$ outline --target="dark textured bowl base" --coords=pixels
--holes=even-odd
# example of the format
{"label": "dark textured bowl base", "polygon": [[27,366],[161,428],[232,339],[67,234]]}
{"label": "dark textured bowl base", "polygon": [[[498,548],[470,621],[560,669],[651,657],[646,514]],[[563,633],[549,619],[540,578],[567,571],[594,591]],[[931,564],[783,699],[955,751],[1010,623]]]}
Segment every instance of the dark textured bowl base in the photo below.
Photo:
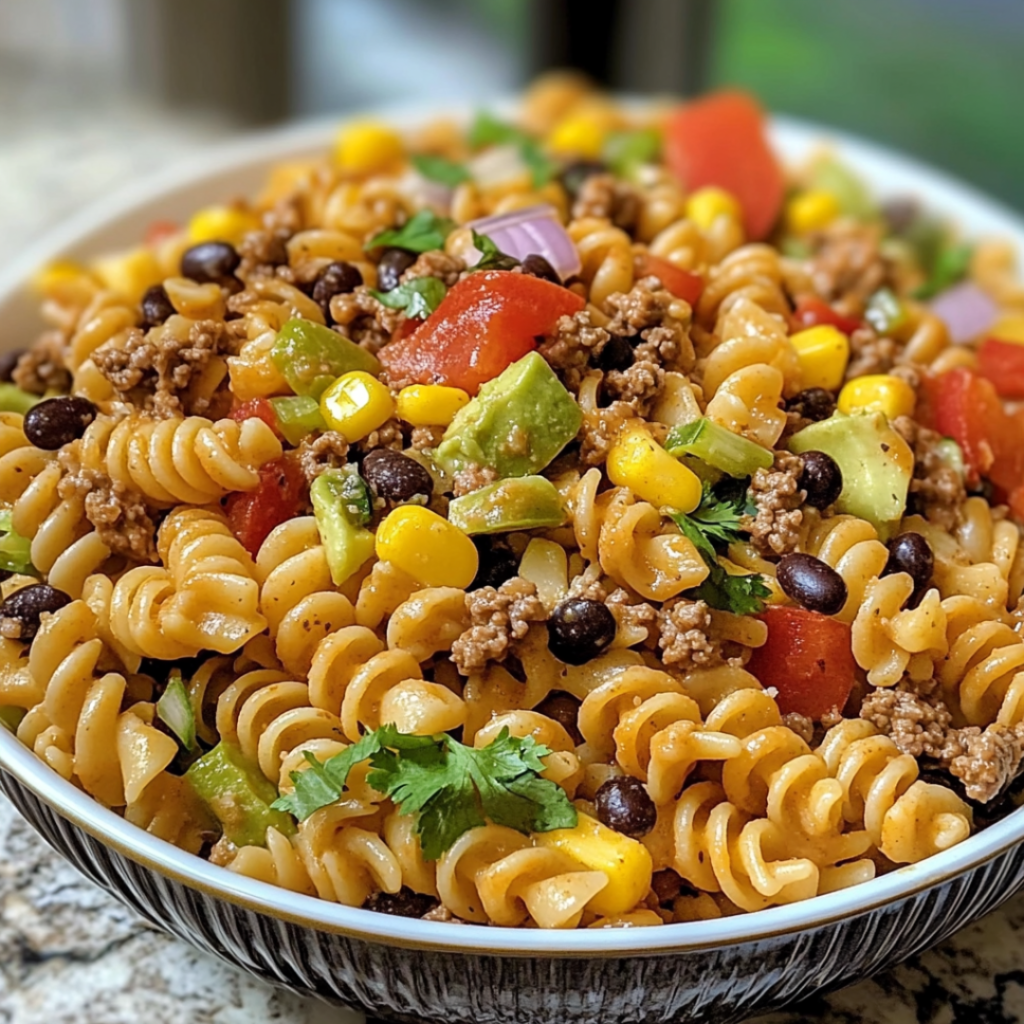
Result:
{"label": "dark textured bowl base", "polygon": [[958,877],[897,902],[816,928],[716,948],[596,958],[480,955],[403,948],[376,943],[295,924],[230,903],[166,877],[104,845],[54,811],[11,776],[0,771],[0,788],[50,845],[89,878],[159,928],[268,982],[395,1022],[454,1024],[619,1024],[666,1024],[678,1021],[728,1024],[870,975],[926,949],[1002,903],[1024,884],[1024,848],[1019,846]]}

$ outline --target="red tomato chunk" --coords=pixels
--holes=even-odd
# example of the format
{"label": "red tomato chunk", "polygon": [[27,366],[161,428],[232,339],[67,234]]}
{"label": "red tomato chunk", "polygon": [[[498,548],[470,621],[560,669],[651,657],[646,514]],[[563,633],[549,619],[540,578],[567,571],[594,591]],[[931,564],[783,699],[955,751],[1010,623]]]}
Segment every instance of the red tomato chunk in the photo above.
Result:
{"label": "red tomato chunk", "polygon": [[277,417],[271,402],[264,398],[257,398],[245,402],[233,409],[229,415],[231,419],[241,422],[250,418],[258,418],[262,420],[281,438]]}
{"label": "red tomato chunk", "polygon": [[793,324],[795,329],[800,330],[822,325],[831,325],[848,335],[863,326],[863,321],[843,316],[822,300],[815,297],[802,298],[792,315]]}
{"label": "red tomato chunk", "polygon": [[295,456],[287,454],[261,467],[260,482],[255,491],[234,493],[225,498],[225,510],[231,529],[242,544],[254,557],[265,539],[275,527],[299,515],[305,506],[307,483]]}
{"label": "red tomato chunk", "polygon": [[668,261],[648,253],[645,257],[645,273],[658,277],[666,289],[674,295],[684,300],[693,307],[699,300],[704,288],[704,281],[701,276],[676,267]]}
{"label": "red tomato chunk", "polygon": [[1024,345],[993,338],[989,338],[982,343],[978,350],[979,368],[982,376],[993,383],[998,394],[1003,397],[1018,399],[1024,398]]}

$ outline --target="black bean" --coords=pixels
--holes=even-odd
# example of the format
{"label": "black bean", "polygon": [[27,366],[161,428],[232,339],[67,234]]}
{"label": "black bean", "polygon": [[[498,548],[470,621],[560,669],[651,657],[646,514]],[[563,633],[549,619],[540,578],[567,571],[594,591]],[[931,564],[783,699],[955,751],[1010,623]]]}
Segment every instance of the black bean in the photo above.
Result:
{"label": "black bean", "polygon": [[828,615],[836,614],[842,609],[847,599],[847,587],[841,576],[823,561],[810,555],[802,553],[793,553],[782,556],[777,567],[777,580],[784,593],[808,609]]}
{"label": "black bean", "polygon": [[581,665],[600,655],[614,639],[616,632],[616,621],[610,610],[601,602],[587,599],[572,599],[561,602],[553,611],[549,620],[549,649],[559,660],[572,665]]}
{"label": "black bean", "polygon": [[97,415],[96,406],[86,398],[77,396],[62,396],[45,400],[32,407],[24,416],[23,429],[29,441],[39,449],[56,450],[81,437]]}
{"label": "black bean", "polygon": [[181,258],[181,272],[183,276],[199,283],[223,283],[231,278],[240,263],[240,256],[233,246],[228,243],[220,241],[209,241],[192,246],[184,252]]}
{"label": "black bean", "polygon": [[176,312],[162,284],[157,284],[150,287],[144,294],[141,305],[143,318],[143,327],[150,328],[163,323]]}
{"label": "black bean", "polygon": [[652,875],[651,888],[660,904],[670,903],[682,893],[684,886],[683,878],[670,867],[656,872]]}
{"label": "black bean", "polygon": [[575,199],[586,179],[594,175],[607,173],[608,169],[603,163],[587,160],[580,160],[569,164],[563,170],[559,176],[560,181],[568,193]]}
{"label": "black bean", "polygon": [[810,388],[799,393],[787,403],[787,409],[794,411],[802,415],[807,419],[817,422],[827,419],[835,412],[836,404],[833,395],[828,391],[822,388]]}
{"label": "black bean", "polygon": [[384,292],[391,291],[399,285],[401,276],[416,260],[416,255],[400,248],[389,248],[384,250],[377,267],[378,289]]}
{"label": "black bean", "polygon": [[8,639],[29,640],[35,636],[40,626],[40,616],[44,613],[53,613],[71,602],[71,598],[66,593],[48,585],[40,583],[27,586],[11,594],[0,606],[0,635]]}
{"label": "black bean", "polygon": [[607,371],[614,370],[623,371],[633,365],[635,357],[634,350],[628,339],[619,335],[612,335],[601,351],[597,359],[597,366],[601,369]]}
{"label": "black bean", "polygon": [[506,547],[496,545],[490,537],[484,536],[473,537],[479,556],[479,564],[477,574],[468,589],[472,591],[488,586],[496,588],[518,574],[519,561],[515,554]]}
{"label": "black bean", "polygon": [[595,804],[599,820],[608,827],[633,838],[639,838],[648,833],[656,824],[657,810],[642,781],[631,776],[622,776],[609,779],[601,785],[595,796]]}
{"label": "black bean", "polygon": [[882,575],[901,572],[908,574],[914,582],[916,588],[922,588],[930,582],[934,568],[934,556],[929,544],[923,536],[917,533],[909,532],[896,537],[889,545],[889,558]]}
{"label": "black bean", "polygon": [[0,354],[0,382],[10,383],[13,379],[13,374],[19,360],[26,351],[25,349],[16,349]]}
{"label": "black bean", "polygon": [[561,278],[547,259],[539,254],[528,254],[521,263],[522,273],[548,281],[557,285],[562,285]]}
{"label": "black bean", "polygon": [[536,711],[554,720],[564,727],[576,745],[583,742],[578,726],[578,714],[580,706],[580,701],[570,694],[558,691],[554,691],[536,707]]}
{"label": "black bean", "polygon": [[312,290],[312,298],[321,306],[330,324],[330,300],[336,295],[350,293],[363,283],[363,278],[359,269],[348,262],[339,261],[328,264],[318,275]]}
{"label": "black bean", "polygon": [[817,509],[824,509],[839,499],[843,485],[842,471],[833,458],[824,452],[813,450],[802,454],[803,469],[798,480],[798,486],[806,492],[806,503]]}
{"label": "black bean", "polygon": [[393,449],[379,448],[368,452],[362,463],[362,473],[368,484],[377,496],[399,502],[408,501],[420,495],[429,497],[433,489],[433,481],[427,470],[416,460]]}
{"label": "black bean", "polygon": [[439,902],[435,897],[425,894],[417,893],[407,887],[403,887],[395,894],[380,892],[371,895],[363,904],[363,908],[390,915],[414,918],[420,918],[438,906]]}

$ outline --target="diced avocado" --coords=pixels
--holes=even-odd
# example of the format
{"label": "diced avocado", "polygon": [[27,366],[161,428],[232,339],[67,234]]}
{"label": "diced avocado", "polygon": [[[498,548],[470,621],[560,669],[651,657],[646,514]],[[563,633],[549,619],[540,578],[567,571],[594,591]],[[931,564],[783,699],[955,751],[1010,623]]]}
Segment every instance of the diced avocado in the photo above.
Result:
{"label": "diced avocado", "polygon": [[497,377],[481,387],[478,396],[456,414],[436,452],[436,461],[451,475],[473,464],[493,468],[501,478],[518,477],[540,473],[577,433],[582,422],[582,414],[576,402],[541,355],[533,352],[512,364]]}
{"label": "diced avocado", "polygon": [[908,491],[914,468],[914,456],[906,441],[893,429],[885,415],[879,412],[848,415],[836,411],[829,419],[812,424],[790,438],[789,447],[797,455],[817,449],[831,456],[839,466],[843,477],[843,488],[837,504],[838,511],[866,519],[880,529],[900,518],[905,510]]}
{"label": "diced avocado", "polygon": [[565,513],[559,493],[551,481],[539,476],[527,476],[498,481],[456,499],[449,504],[448,519],[467,534],[485,534],[527,529],[560,526],[565,520]]}
{"label": "diced avocado", "polygon": [[196,794],[200,797],[223,826],[225,837],[237,846],[265,846],[267,829],[272,826],[287,836],[295,833],[295,824],[288,814],[270,808],[278,794],[273,784],[262,775],[258,767],[247,760],[238,748],[225,742],[221,742],[191,766],[185,776]]}
{"label": "diced avocado", "polygon": [[42,396],[23,391],[12,383],[0,383],[0,412],[12,412],[24,415],[35,405],[43,400]]}
{"label": "diced avocado", "polygon": [[311,497],[316,521],[334,583],[339,586],[355,573],[374,553],[375,535],[364,527],[370,519],[372,508],[367,485],[354,469],[328,470],[316,478],[311,487]]}
{"label": "diced avocado", "polygon": [[346,372],[360,370],[376,374],[381,368],[376,357],[349,339],[323,325],[299,318],[292,318],[282,326],[271,349],[271,359],[296,395],[308,395],[318,399],[322,393],[333,381]]}
{"label": "diced avocado", "polygon": [[279,429],[287,441],[293,445],[298,446],[302,440],[312,433],[326,430],[326,425],[321,414],[319,402],[311,396],[288,396],[270,399],[271,404],[277,417]]}

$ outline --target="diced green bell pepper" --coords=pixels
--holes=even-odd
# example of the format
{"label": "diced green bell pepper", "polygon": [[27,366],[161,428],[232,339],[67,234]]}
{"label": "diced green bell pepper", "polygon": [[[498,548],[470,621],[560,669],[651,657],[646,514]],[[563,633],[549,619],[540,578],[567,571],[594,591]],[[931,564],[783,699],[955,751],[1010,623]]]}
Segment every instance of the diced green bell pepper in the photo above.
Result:
{"label": "diced green bell pepper", "polygon": [[349,371],[361,370],[376,374],[381,367],[376,357],[350,340],[327,327],[307,320],[292,318],[281,327],[270,353],[272,361],[295,393],[317,399],[336,378]]}

